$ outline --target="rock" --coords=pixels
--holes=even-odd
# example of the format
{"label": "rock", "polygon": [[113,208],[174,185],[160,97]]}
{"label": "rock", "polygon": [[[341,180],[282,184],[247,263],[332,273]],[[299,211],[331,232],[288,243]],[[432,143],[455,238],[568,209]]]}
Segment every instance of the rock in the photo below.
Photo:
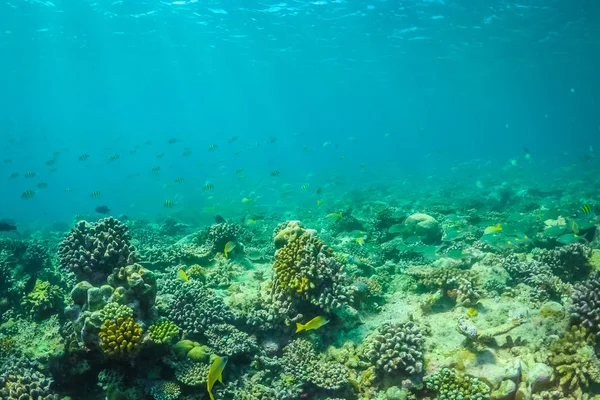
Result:
{"label": "rock", "polygon": [[407,391],[396,386],[389,387],[385,394],[386,398],[386,400],[406,400],[408,397],[408,393]]}
{"label": "rock", "polygon": [[502,363],[497,358],[492,352],[487,352],[488,356],[485,358],[481,358],[482,363],[469,367],[466,373],[472,376],[476,376],[490,386],[494,390],[499,388],[501,383],[505,380],[511,380],[516,383],[520,382],[521,370],[521,364],[519,360],[514,360]]}
{"label": "rock", "polygon": [[498,389],[494,390],[491,394],[490,400],[499,400],[512,399],[517,389],[516,384],[511,380],[508,379],[501,382]]}
{"label": "rock", "polygon": [[530,385],[532,393],[536,393],[551,386],[553,378],[553,371],[551,367],[545,364],[541,363],[537,363],[532,365],[527,372],[527,383]]}
{"label": "rock", "polygon": [[515,395],[515,400],[531,400],[531,391],[530,391],[525,383],[521,383]]}
{"label": "rock", "polygon": [[442,232],[438,221],[433,217],[426,214],[417,213],[411,215],[404,221],[405,233],[406,236],[419,236],[424,243],[429,244],[439,243],[442,236]]}

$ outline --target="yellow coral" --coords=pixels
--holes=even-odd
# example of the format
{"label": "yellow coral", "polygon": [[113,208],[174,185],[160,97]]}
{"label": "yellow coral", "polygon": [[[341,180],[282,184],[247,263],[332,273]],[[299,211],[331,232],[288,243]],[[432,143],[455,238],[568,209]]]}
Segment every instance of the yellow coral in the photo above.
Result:
{"label": "yellow coral", "polygon": [[[283,247],[277,250],[273,267],[275,271],[279,286],[283,289],[300,293],[304,292],[314,287],[314,285],[303,272],[301,262],[305,259],[315,259],[324,246],[324,242],[307,233],[305,233],[290,241]],[[324,250],[331,252],[327,247]]]}
{"label": "yellow coral", "polygon": [[107,356],[117,358],[135,355],[141,347],[143,331],[141,325],[136,322],[130,317],[126,318],[119,318],[115,321],[111,320],[106,320],[102,326],[99,334],[100,342],[100,347]]}

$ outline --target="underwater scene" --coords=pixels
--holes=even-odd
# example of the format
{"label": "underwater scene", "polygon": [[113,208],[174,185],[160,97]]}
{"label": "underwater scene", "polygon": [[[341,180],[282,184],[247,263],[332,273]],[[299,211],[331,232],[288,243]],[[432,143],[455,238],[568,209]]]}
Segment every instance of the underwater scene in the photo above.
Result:
{"label": "underwater scene", "polygon": [[600,2],[587,0],[0,0],[0,400],[600,400],[600,107]]}

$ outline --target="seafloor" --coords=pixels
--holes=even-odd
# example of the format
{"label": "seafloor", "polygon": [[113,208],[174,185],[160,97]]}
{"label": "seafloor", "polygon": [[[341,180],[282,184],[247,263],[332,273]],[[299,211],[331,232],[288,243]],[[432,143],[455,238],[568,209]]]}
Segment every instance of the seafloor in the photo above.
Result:
{"label": "seafloor", "polygon": [[[92,221],[77,221],[66,229],[56,226],[24,236],[14,231],[0,236],[0,400],[55,399],[209,399],[207,380],[216,369],[215,356],[228,357],[221,379],[212,386],[213,398],[242,400],[341,399],[600,399],[600,366],[597,343],[600,325],[600,254],[594,203],[583,213],[581,201],[548,189],[511,191],[510,187],[497,187],[495,197],[473,200],[448,193],[422,200],[396,200],[387,196],[371,202],[365,193],[346,196],[349,205],[296,214],[290,219],[274,212],[256,212],[235,220],[226,217],[209,226],[196,226],[171,218],[157,222],[115,216]],[[297,322],[312,328],[297,332]]]}

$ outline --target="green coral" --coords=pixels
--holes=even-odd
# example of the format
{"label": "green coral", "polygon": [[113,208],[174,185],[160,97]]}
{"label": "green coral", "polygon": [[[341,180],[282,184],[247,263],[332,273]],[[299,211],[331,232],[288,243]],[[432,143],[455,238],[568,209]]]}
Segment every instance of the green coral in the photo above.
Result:
{"label": "green coral", "polygon": [[116,320],[119,318],[124,318],[133,317],[133,310],[127,306],[119,304],[115,302],[110,302],[105,305],[101,311],[104,319],[112,320]]}
{"label": "green coral", "polygon": [[142,327],[130,317],[128,318],[119,318],[115,321],[110,320],[106,320],[102,326],[99,334],[100,342],[100,346],[104,353],[109,357],[118,358],[132,356],[138,352],[142,344]]}
{"label": "green coral", "polygon": [[594,383],[600,383],[600,362],[597,357],[594,349],[595,339],[593,334],[583,327],[573,326],[564,336],[553,343],[550,348],[550,354],[548,358],[549,363],[555,370],[559,378],[560,384],[567,393],[580,393]]}
{"label": "green coral", "polygon": [[180,386],[176,382],[166,381],[162,381],[151,388],[151,394],[155,400],[174,400],[178,399],[181,394],[181,390]]}
{"label": "green coral", "polygon": [[32,291],[25,296],[22,301],[21,304],[32,316],[43,319],[59,310],[62,310],[64,306],[64,293],[61,288],[46,281],[37,280]]}
{"label": "green coral", "polygon": [[426,388],[437,393],[437,398],[441,400],[485,400],[490,398],[490,387],[486,384],[475,377],[464,375],[458,375],[456,371],[448,368],[443,368],[442,370],[424,379]]}
{"label": "green coral", "polygon": [[195,362],[191,360],[185,360],[185,361],[178,363],[175,369],[175,376],[178,381],[186,385],[191,386],[201,386],[206,384],[209,370],[209,366],[207,363],[203,363]]}
{"label": "green coral", "polygon": [[175,340],[179,335],[180,330],[171,320],[163,319],[156,322],[152,325],[148,329],[149,338],[154,342],[160,344],[169,343]]}

